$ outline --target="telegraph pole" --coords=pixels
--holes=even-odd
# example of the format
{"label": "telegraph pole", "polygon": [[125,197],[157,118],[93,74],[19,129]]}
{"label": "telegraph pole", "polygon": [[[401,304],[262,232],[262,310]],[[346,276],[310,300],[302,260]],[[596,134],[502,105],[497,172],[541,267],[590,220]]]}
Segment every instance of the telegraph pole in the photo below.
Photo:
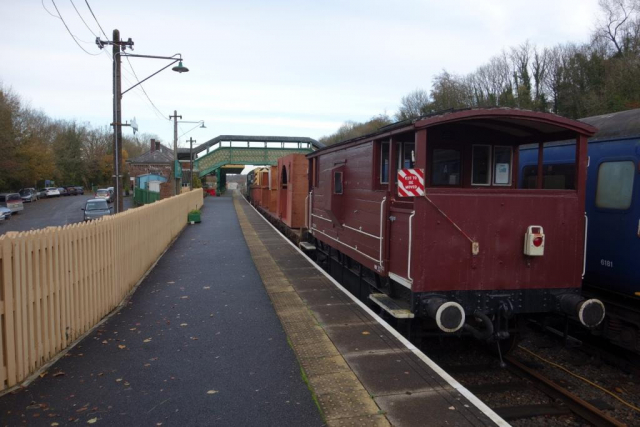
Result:
{"label": "telegraph pole", "polygon": [[174,180],[174,195],[180,194],[180,180],[176,175],[178,163],[178,152],[177,148],[178,130],[178,125],[177,120],[178,118],[182,119],[182,115],[178,116],[176,110],[174,110],[174,115],[168,117],[174,119],[174,162],[172,167]]}
{"label": "telegraph pole", "polygon": [[114,90],[113,89],[114,101],[114,116],[113,120],[114,130],[114,180],[115,202],[116,208],[115,213],[123,212],[123,203],[120,186],[120,182],[122,161],[122,138],[121,115],[121,59],[119,55],[121,51],[120,46],[120,35],[119,30],[114,29],[112,38],[113,42]]}
{"label": "telegraph pole", "polygon": [[190,189],[193,189],[193,156],[192,152],[193,148],[193,142],[198,142],[191,137],[190,137],[189,141],[190,145],[190,177],[191,175]]}
{"label": "telegraph pole", "polygon": [[106,45],[113,45],[113,121],[111,125],[114,127],[113,144],[114,183],[115,201],[115,214],[123,211],[123,204],[121,180],[123,167],[122,158],[122,140],[121,101],[122,97],[121,84],[121,53],[125,50],[127,46],[133,49],[134,42],[130,38],[126,41],[121,41],[119,30],[114,29],[112,41],[107,40],[103,41],[97,36],[96,43],[101,50]]}

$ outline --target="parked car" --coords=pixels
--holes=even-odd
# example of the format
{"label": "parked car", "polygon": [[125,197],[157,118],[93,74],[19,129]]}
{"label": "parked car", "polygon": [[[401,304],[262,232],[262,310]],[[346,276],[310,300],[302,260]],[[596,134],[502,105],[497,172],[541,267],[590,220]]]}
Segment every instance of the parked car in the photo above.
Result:
{"label": "parked car", "polygon": [[84,195],[84,188],[81,186],[77,186],[75,187],[77,194],[82,195]]}
{"label": "parked car", "polygon": [[23,210],[24,208],[23,204],[22,199],[19,193],[4,193],[0,195],[0,207],[4,207],[10,209],[12,213],[15,213]]}
{"label": "parked car", "polygon": [[87,221],[100,218],[100,217],[111,214],[113,207],[108,206],[107,200],[100,198],[102,199],[91,199],[87,201],[84,208],[80,209],[84,211],[84,221]]}
{"label": "parked car", "polygon": [[37,189],[32,187],[28,187],[30,188],[25,188],[22,190],[29,190],[33,193],[35,197],[35,201],[39,200],[40,198],[39,193]]}
{"label": "parked car", "polygon": [[12,214],[11,210],[5,207],[0,207],[0,221],[8,220],[11,218],[11,214]]}
{"label": "parked car", "polygon": [[69,186],[65,188],[67,191],[69,195],[73,195],[74,196],[78,194],[76,189],[77,188],[73,186]]}
{"label": "parked car", "polygon": [[58,188],[52,187],[48,187],[44,190],[46,190],[46,197],[60,197],[61,194]]}
{"label": "parked car", "polygon": [[34,189],[30,188],[21,189],[19,193],[23,202],[34,202],[38,200],[37,193]]}
{"label": "parked car", "polygon": [[113,193],[107,189],[98,189],[95,194],[95,198],[98,199],[103,199],[107,200],[108,204],[113,202]]}
{"label": "parked car", "polygon": [[61,196],[68,196],[70,195],[66,189],[67,188],[61,187],[59,187],[58,190],[59,191]]}
{"label": "parked car", "polygon": [[37,191],[38,195],[38,199],[42,199],[47,197],[47,190],[46,188],[42,188]]}

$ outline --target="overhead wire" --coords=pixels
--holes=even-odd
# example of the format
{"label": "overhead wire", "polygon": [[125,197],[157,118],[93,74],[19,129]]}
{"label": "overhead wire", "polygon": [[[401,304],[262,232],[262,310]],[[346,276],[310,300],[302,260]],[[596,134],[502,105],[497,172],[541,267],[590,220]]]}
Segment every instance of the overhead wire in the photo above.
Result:
{"label": "overhead wire", "polygon": [[90,6],[88,0],[85,0],[85,2],[88,8],[94,19],[98,25],[102,33],[108,41],[109,39],[108,37],[102,28]]}
{"label": "overhead wire", "polygon": [[87,28],[95,37],[99,37],[88,25],[78,10],[73,1],[74,0],[70,0],[71,3],[76,12],[80,18]]}
{"label": "overhead wire", "polygon": [[[125,56],[126,59],[135,77],[137,82],[138,82],[139,86],[146,97],[151,104],[158,113],[162,114],[162,113],[151,99],[142,85],[128,57]],[[171,120],[163,115],[162,116],[164,119]]]}
{"label": "overhead wire", "polygon": [[[161,119],[171,120],[167,117],[160,111],[147,93],[142,84],[139,84],[140,88],[149,102],[153,108],[154,113]],[[107,41],[111,41],[103,29],[92,9],[88,1],[89,0],[84,0],[90,12],[101,31]],[[128,57],[125,56],[128,64],[132,72],[130,72],[125,68],[121,68],[125,71],[133,75],[137,82],[140,83],[140,81]],[[105,51],[110,60],[113,61],[113,58],[109,56],[107,52]],[[133,87],[133,85],[125,76],[125,80],[127,80]],[[73,5],[73,0],[70,0],[72,3]]]}
{"label": "overhead wire", "polygon": [[[58,15],[57,17],[61,20],[74,41],[78,46],[81,50],[82,50],[87,54],[93,56],[97,56],[101,54],[99,53],[91,53],[82,47],[78,41],[83,41],[84,43],[88,43],[88,42],[81,40],[74,35],[62,17],[59,10],[56,5],[54,0],[51,0]],[[44,2],[43,4],[42,2],[43,6],[44,8]],[[45,9],[46,11],[46,6]]]}
{"label": "overhead wire", "polygon": [[[87,54],[93,56],[98,56],[104,52],[109,60],[113,63],[113,59],[106,50],[102,49],[100,53],[92,53],[83,48],[78,42],[79,41],[88,44],[93,44],[81,39],[71,32],[71,31],[61,14],[54,0],[51,0],[58,15],[53,14],[45,5],[43,0],[41,0],[42,5],[46,12],[53,17],[61,20],[67,30],[76,44]],[[164,115],[151,99],[142,85],[142,84],[138,84],[144,94],[147,100],[151,105],[153,113],[161,119],[170,120],[169,118],[164,116]],[[88,0],[84,0],[90,12],[105,38],[110,41],[109,37],[107,36],[89,4]],[[99,37],[89,26],[82,16],[72,0],[70,0],[71,4],[82,21],[87,28],[94,36]],[[131,63],[126,56],[131,72],[124,67],[123,70],[133,76],[138,83],[140,82]],[[121,76],[130,84],[133,86],[133,84],[125,75]],[[138,91],[134,91],[139,98],[144,100]]]}
{"label": "overhead wire", "polygon": [[42,5],[43,7],[47,12],[48,13],[55,18],[60,19],[60,17],[56,15],[55,15],[49,11],[46,7],[44,3],[44,0],[41,0]]}

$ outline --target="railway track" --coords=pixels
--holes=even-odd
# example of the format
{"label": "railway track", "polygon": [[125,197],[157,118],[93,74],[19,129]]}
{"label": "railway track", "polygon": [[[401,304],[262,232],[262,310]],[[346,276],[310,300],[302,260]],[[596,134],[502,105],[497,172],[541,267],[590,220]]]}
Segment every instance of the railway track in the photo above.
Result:
{"label": "railway track", "polygon": [[[595,426],[624,426],[625,424],[618,421],[608,415],[592,403],[586,401],[543,375],[539,372],[527,366],[522,362],[511,356],[505,356],[509,369],[518,375],[523,377],[527,377],[533,381],[533,386],[540,390],[557,402],[556,407],[561,409],[566,410],[591,424]],[[532,408],[531,414],[535,413],[535,408]]]}
{"label": "railway track", "polygon": [[[454,349],[449,345],[444,348],[425,350],[438,364],[504,419],[515,426],[543,425],[548,426],[558,425],[589,426],[623,426],[627,424],[615,419],[604,411],[615,409],[601,399],[586,401],[560,384],[556,383],[541,372],[542,366],[512,355],[505,356],[503,366],[481,346],[471,349],[468,343],[462,348]],[[451,360],[452,350],[458,355],[456,360]]]}
{"label": "railway track", "polygon": [[[575,348],[582,352],[598,358],[609,364],[616,366],[625,371],[640,377],[640,354],[628,350],[617,346],[597,337],[590,335],[587,331],[579,329],[562,331],[561,328],[557,328],[529,319],[528,326],[534,331],[545,334],[568,347]],[[575,333],[577,331],[581,333]]]}

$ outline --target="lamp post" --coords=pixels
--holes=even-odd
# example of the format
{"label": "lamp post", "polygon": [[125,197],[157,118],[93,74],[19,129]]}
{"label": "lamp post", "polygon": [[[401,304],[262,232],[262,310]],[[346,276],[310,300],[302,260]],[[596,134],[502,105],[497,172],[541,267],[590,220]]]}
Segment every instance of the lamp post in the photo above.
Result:
{"label": "lamp post", "polygon": [[[134,43],[130,38],[126,41],[121,41],[119,30],[114,29],[113,34],[112,41],[104,41],[97,37],[95,42],[101,50],[106,45],[113,45],[113,108],[114,146],[114,180],[115,202],[115,213],[123,212],[123,206],[122,191],[120,184],[122,165],[122,126],[129,126],[129,124],[123,124],[121,120],[121,102],[122,96],[126,93],[170,66],[178,62],[179,64],[171,69],[177,73],[189,72],[188,68],[183,66],[181,54],[175,54],[170,57],[143,55],[137,55],[124,53],[128,46],[132,51]],[[171,63],[152,74],[126,90],[122,92],[121,85],[121,60],[122,56],[143,58],[171,60]]]}
{"label": "lamp post", "polygon": [[[191,181],[189,185],[191,189],[192,188],[193,182],[193,155],[192,151],[193,147],[193,142],[197,142],[190,137],[190,178]],[[193,128],[181,134],[180,137],[181,137],[186,134],[197,128],[206,128],[206,127],[203,120],[199,120],[201,121],[182,121],[176,122],[176,127],[178,122],[179,123],[197,123],[201,125],[199,126],[193,127]]]}
{"label": "lamp post", "polygon": [[193,155],[192,151],[193,147],[193,142],[196,142],[191,136],[189,140],[190,146],[190,188],[193,189]]}

